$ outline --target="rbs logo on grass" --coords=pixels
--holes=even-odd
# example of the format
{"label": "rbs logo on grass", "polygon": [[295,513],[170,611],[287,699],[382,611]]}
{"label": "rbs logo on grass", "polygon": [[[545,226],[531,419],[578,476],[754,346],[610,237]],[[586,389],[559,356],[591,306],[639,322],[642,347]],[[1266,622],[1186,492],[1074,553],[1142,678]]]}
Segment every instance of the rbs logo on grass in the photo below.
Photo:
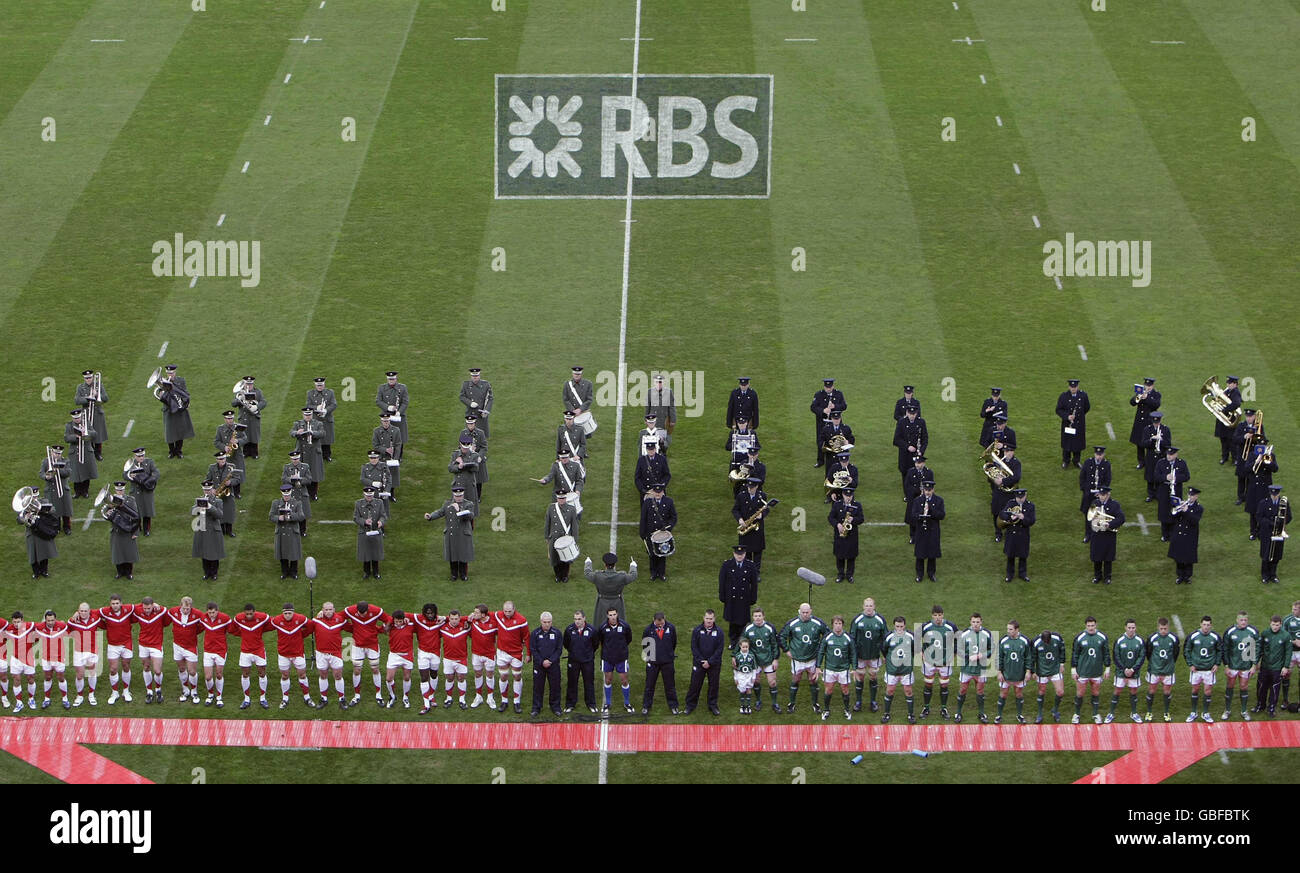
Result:
{"label": "rbs logo on grass", "polygon": [[631,75],[497,75],[496,80],[495,131],[495,198],[625,198],[630,170],[635,198],[764,198],[770,195],[770,157],[773,81],[771,75],[640,75],[633,99]]}

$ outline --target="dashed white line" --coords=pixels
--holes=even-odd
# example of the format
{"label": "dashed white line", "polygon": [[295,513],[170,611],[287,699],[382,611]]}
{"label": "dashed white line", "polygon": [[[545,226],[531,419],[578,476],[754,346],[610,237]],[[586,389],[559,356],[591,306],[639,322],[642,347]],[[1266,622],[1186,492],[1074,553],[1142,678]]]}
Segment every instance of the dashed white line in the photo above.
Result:
{"label": "dashed white line", "polygon": [[1003,123],[1001,117],[995,114],[995,120],[998,127],[1003,127]]}
{"label": "dashed white line", "polygon": [[291,78],[292,73],[287,73],[283,81],[284,84],[288,84]]}
{"label": "dashed white line", "polygon": [[1219,758],[1222,764],[1226,766],[1230,764],[1228,756],[1224,749],[1217,750]]}
{"label": "dashed white line", "polygon": [[958,3],[953,0],[952,5],[954,9],[955,10],[959,10],[959,8]]}
{"label": "dashed white line", "polygon": [[241,170],[241,174],[246,173],[250,165],[251,161],[245,161]]}
{"label": "dashed white line", "polygon": [[126,41],[123,39],[91,39],[90,42],[93,43],[122,43]]}
{"label": "dashed white line", "polygon": [[1032,215],[1031,218],[1036,229],[1041,227],[1040,221],[1037,215]]}
{"label": "dashed white line", "polygon": [[300,42],[305,45],[311,41],[323,41],[323,38],[314,38],[307,35],[300,39],[295,37],[289,39],[289,41]]}
{"label": "dashed white line", "polygon": [[224,222],[226,216],[223,212],[219,217],[216,223],[216,226],[221,227]]}
{"label": "dashed white line", "polygon": [[1171,618],[1175,631],[1180,639],[1185,639],[1184,629],[1178,614],[1173,614]]}
{"label": "dashed white line", "polygon": [[598,784],[607,784],[608,748],[608,743],[609,723],[608,719],[602,719],[599,742]]}
{"label": "dashed white line", "polygon": [[129,437],[134,424],[134,419],[129,420],[127,425],[122,436],[124,439]]}
{"label": "dashed white line", "polygon": [[1116,435],[1112,423],[1108,421],[1105,423],[1105,427],[1108,434],[1108,438],[1112,441],[1116,439]]}
{"label": "dashed white line", "polygon": [[84,521],[82,529],[84,531],[88,530],[95,518],[95,509],[92,507],[89,511]]}
{"label": "dashed white line", "polygon": [[1018,164],[1013,162],[1013,168],[1016,175],[1021,175],[1021,170]]}
{"label": "dashed white line", "polygon": [[1086,350],[1084,346],[1081,344],[1077,346],[1077,347],[1083,361],[1088,361]]}
{"label": "dashed white line", "polygon": [[354,520],[350,519],[345,519],[341,520],[313,520],[313,524],[355,524]]}
{"label": "dashed white line", "polygon": [[815,38],[787,38],[783,41],[792,42],[816,42],[819,41]]}
{"label": "dashed white line", "polygon": [[863,522],[861,526],[899,526],[897,527],[907,526],[907,523],[901,522]]}
{"label": "dashed white line", "polygon": [[957,43],[964,43],[969,46],[975,43],[982,43],[986,41],[983,39],[973,39],[969,37],[953,39],[950,42]]}
{"label": "dashed white line", "polygon": [[[612,523],[608,521],[593,521],[585,523],[589,525],[600,526],[608,526]],[[621,526],[639,526],[639,522],[625,521],[619,521],[614,523]]]}
{"label": "dashed white line", "polygon": [[1063,286],[1061,280],[1059,276],[1053,276],[1054,282],[1057,290],[1063,290]]}
{"label": "dashed white line", "polygon": [[268,126],[272,116],[271,115],[267,115],[264,120],[264,126]]}
{"label": "dashed white line", "polygon": [[487,38],[481,37],[455,37],[453,41],[487,41]]}
{"label": "dashed white line", "polygon": [[1150,44],[1163,45],[1184,45],[1187,44],[1183,41],[1157,41],[1153,40]]}
{"label": "dashed white line", "polygon": [[320,6],[318,8],[324,9],[322,8],[324,8],[326,4],[325,0],[321,0]]}
{"label": "dashed white line", "polygon": [[986,77],[982,74],[980,74],[980,80],[981,84],[987,84],[986,79]]}
{"label": "dashed white line", "polygon": [[163,358],[169,345],[169,341],[165,341],[161,346],[157,356],[159,359]]}
{"label": "dashed white line", "polygon": [[193,276],[189,285],[190,288],[195,288],[197,281],[198,276]]}
{"label": "dashed white line", "polygon": [[[634,41],[638,39],[636,37],[625,37],[620,39],[620,41]],[[643,37],[638,40],[640,41],[654,41],[654,38],[647,38]]]}

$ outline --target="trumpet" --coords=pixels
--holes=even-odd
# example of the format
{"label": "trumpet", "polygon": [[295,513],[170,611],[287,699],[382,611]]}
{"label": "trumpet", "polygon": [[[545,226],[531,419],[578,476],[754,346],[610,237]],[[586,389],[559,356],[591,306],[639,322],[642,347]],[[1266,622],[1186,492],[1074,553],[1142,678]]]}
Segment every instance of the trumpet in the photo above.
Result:
{"label": "trumpet", "polygon": [[765,512],[771,507],[779,503],[778,499],[764,499],[759,509],[750,516],[739,523],[737,531],[738,536],[742,536],[758,528]]}
{"label": "trumpet", "polygon": [[1171,514],[1176,515],[1186,510],[1191,504],[1190,498],[1179,500],[1171,507]]}
{"label": "trumpet", "polygon": [[1274,460],[1274,448],[1273,444],[1268,444],[1265,448],[1263,453],[1257,454],[1252,465],[1252,473],[1257,474],[1264,468],[1272,464]]}
{"label": "trumpet", "polygon": [[981,454],[980,459],[984,461],[982,469],[987,478],[1003,492],[1008,492],[1012,490],[1009,486],[1001,484],[995,481],[999,478],[1005,479],[1012,478],[1013,472],[1003,459],[1002,448],[1002,443],[996,440]]}
{"label": "trumpet", "polygon": [[1110,525],[1114,520],[1115,517],[1105,512],[1104,506],[1099,504],[1090,507],[1086,517],[1090,527],[1095,532],[1105,532],[1109,530]]}
{"label": "trumpet", "polygon": [[1228,412],[1227,407],[1232,405],[1232,401],[1217,383],[1217,376],[1212,376],[1203,383],[1201,391],[1201,401],[1204,406],[1220,422],[1228,427],[1234,427],[1242,418],[1240,407]]}

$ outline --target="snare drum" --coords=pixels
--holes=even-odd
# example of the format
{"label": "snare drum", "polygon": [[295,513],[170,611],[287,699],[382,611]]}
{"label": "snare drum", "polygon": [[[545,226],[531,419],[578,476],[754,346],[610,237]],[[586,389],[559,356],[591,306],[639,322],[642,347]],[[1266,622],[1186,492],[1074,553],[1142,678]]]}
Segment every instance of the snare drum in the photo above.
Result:
{"label": "snare drum", "polygon": [[651,552],[654,556],[661,557],[666,557],[671,555],[675,552],[674,538],[672,532],[668,530],[660,530],[652,533],[650,537],[650,542]]}
{"label": "snare drum", "polygon": [[576,414],[574,418],[574,423],[582,428],[585,435],[589,436],[596,431],[598,426],[591,411],[584,411]]}
{"label": "snare drum", "polygon": [[577,491],[571,491],[566,494],[566,499],[567,505],[574,507],[575,511],[578,515],[582,515],[581,494]]}
{"label": "snare drum", "polygon": [[560,560],[564,562],[571,562],[577,559],[579,555],[579,548],[573,536],[564,536],[557,539],[554,544],[554,548]]}

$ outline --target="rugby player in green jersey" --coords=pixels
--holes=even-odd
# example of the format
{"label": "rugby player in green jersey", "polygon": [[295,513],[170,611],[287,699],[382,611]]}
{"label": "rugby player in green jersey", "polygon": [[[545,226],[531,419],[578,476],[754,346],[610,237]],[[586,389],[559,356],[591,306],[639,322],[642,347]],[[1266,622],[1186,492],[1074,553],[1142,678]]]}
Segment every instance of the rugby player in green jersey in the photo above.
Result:
{"label": "rugby player in green jersey", "polygon": [[1300,599],[1292,603],[1292,613],[1283,619],[1282,629],[1291,635],[1292,639],[1289,663],[1289,672],[1283,676],[1281,683],[1281,707],[1294,713],[1300,710],[1300,703],[1290,703],[1289,698],[1291,676],[1300,668]]}
{"label": "rugby player in green jersey", "polygon": [[777,669],[780,651],[779,633],[775,627],[765,621],[764,611],[760,608],[755,608],[752,612],[752,621],[744,630],[742,636],[749,640],[751,651],[755,657],[760,675],[756,677],[753,688],[754,698],[754,705],[757,709],[762,710],[761,692],[763,675],[766,675],[772,702],[772,708],[775,713],[781,713],[781,708],[777,698]]}
{"label": "rugby player in green jersey", "polygon": [[813,711],[820,712],[819,699],[819,689],[817,684],[818,672],[816,661],[822,639],[828,631],[826,625],[813,615],[810,604],[802,603],[799,607],[798,615],[789,621],[780,634],[781,647],[790,654],[792,676],[786,713],[793,713],[801,677],[806,673],[809,677]]}
{"label": "rugby player in green jersey", "polygon": [[882,644],[882,650],[885,662],[886,682],[884,709],[881,719],[882,724],[889,723],[891,716],[891,709],[896,686],[902,685],[906,699],[908,712],[908,723],[915,723],[913,688],[914,661],[916,646],[915,636],[906,629],[906,622],[904,616],[897,616],[893,622],[893,632],[888,635]]}
{"label": "rugby player in green jersey", "polygon": [[1146,658],[1146,643],[1136,633],[1137,622],[1131,618],[1126,621],[1124,634],[1116,640],[1112,651],[1115,673],[1113,692],[1109,711],[1104,721],[1108,724],[1113,722],[1119,701],[1121,689],[1128,688],[1130,701],[1130,718],[1133,722],[1142,723],[1142,718],[1137,711],[1137,695],[1141,680],[1141,667]]}
{"label": "rugby player in green jersey", "polygon": [[1023,714],[1024,698],[1024,687],[1031,657],[1031,648],[1028,640],[1020,634],[1018,620],[1012,620],[1007,625],[1007,633],[999,642],[998,650],[999,656],[998,676],[999,694],[995,722],[1000,725],[1008,689],[1014,688],[1016,701],[1017,721],[1021,724],[1025,724],[1026,720]]}
{"label": "rugby player in green jersey", "polygon": [[[1212,628],[1212,618],[1207,615],[1202,618],[1200,629],[1189,636],[1184,646],[1184,658],[1191,669],[1190,681],[1192,694],[1191,711],[1186,720],[1189,724],[1199,717],[1206,723],[1213,723],[1211,712],[1211,696],[1222,654],[1222,639]],[[1198,691],[1204,689],[1204,713],[1198,711]]]}
{"label": "rugby player in green jersey", "polygon": [[732,658],[735,683],[739,693],[741,715],[753,712],[750,705],[751,691],[755,685],[755,681],[758,675],[758,666],[756,657],[750,647],[750,641],[745,635],[738,638],[738,648]]}
{"label": "rugby player in green jersey", "polygon": [[954,650],[957,629],[954,623],[945,620],[942,607],[936,604],[932,609],[932,619],[921,627],[922,661],[922,674],[924,679],[922,718],[928,717],[933,693],[934,675],[938,674],[940,682],[941,716],[948,719],[949,713],[947,707],[951,669],[951,660]]}
{"label": "rugby player in green jersey", "polygon": [[1239,687],[1241,714],[1243,721],[1250,721],[1251,717],[1247,709],[1249,681],[1258,670],[1260,651],[1260,634],[1254,626],[1249,624],[1248,612],[1242,611],[1237,614],[1236,625],[1223,636],[1223,656],[1226,677],[1225,708],[1221,718],[1226,721],[1230,718],[1234,685]]}
{"label": "rugby player in green jersey", "polygon": [[1091,691],[1091,705],[1094,724],[1101,724],[1102,718],[1099,712],[1100,691],[1103,683],[1109,674],[1111,657],[1109,641],[1105,634],[1098,631],[1096,619],[1090,615],[1085,622],[1085,630],[1076,636],[1073,647],[1071,670],[1072,678],[1076,685],[1075,711],[1072,720],[1073,725],[1080,723],[1082,704],[1085,691]]}
{"label": "rugby player in green jersey", "polygon": [[844,633],[844,619],[840,614],[832,618],[831,632],[823,638],[818,655],[818,666],[823,676],[825,704],[822,714],[822,720],[829,720],[833,688],[836,684],[840,685],[845,719],[851,721],[850,700],[850,674],[856,663],[856,650],[851,637]]}
{"label": "rugby player in green jersey", "polygon": [[857,653],[857,668],[855,672],[855,700],[853,711],[861,711],[864,685],[864,679],[869,679],[870,696],[869,701],[870,712],[878,711],[877,695],[879,683],[878,678],[881,662],[881,643],[890,630],[881,616],[876,613],[874,599],[868,596],[863,603],[863,612],[854,619],[850,629]]}
{"label": "rugby player in green jersey", "polygon": [[984,691],[986,680],[984,672],[992,658],[994,645],[992,633],[982,627],[982,616],[978,613],[972,613],[970,627],[961,633],[958,639],[958,646],[964,662],[960,672],[960,682],[954,722],[959,724],[962,720],[962,711],[970,682],[975,681],[979,718],[981,723],[988,724],[988,719],[985,710],[985,696]]}
{"label": "rugby player in green jersey", "polygon": [[1062,637],[1051,630],[1044,630],[1034,642],[1031,651],[1031,664],[1030,671],[1036,678],[1038,687],[1036,724],[1042,724],[1046,686],[1049,682],[1054,686],[1055,695],[1052,711],[1053,720],[1059,722],[1061,700],[1065,697],[1063,667],[1065,656],[1065,649]]}
{"label": "rugby player in green jersey", "polygon": [[1275,717],[1279,691],[1281,683],[1289,674],[1289,666],[1291,647],[1291,636],[1283,627],[1283,618],[1279,615],[1273,615],[1269,627],[1261,634],[1259,673],[1256,690],[1257,700],[1254,712],[1263,712],[1266,708],[1270,718]]}
{"label": "rugby player in green jersey", "polygon": [[1167,723],[1172,721],[1170,711],[1175,675],[1175,670],[1180,651],[1180,639],[1170,631],[1170,623],[1168,618],[1160,617],[1157,623],[1157,632],[1151,635],[1146,642],[1148,691],[1146,697],[1146,708],[1145,721],[1152,722],[1154,718],[1152,711],[1155,693],[1158,685],[1163,686],[1164,709],[1163,720]]}

